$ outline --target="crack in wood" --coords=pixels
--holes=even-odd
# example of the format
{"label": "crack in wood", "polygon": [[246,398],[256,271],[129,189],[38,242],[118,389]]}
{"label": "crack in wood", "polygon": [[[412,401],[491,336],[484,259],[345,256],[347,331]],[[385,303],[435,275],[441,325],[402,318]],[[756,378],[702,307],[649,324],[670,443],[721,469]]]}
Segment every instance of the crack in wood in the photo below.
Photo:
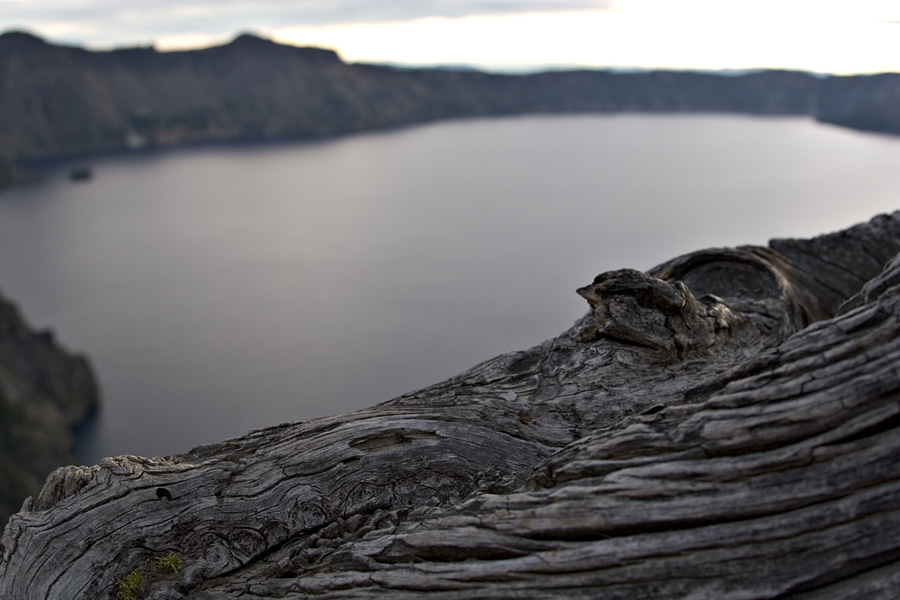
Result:
{"label": "crack in wood", "polygon": [[325,598],[432,595],[437,598],[567,597],[721,599],[729,589],[748,599],[801,593],[821,598],[862,577],[874,597],[899,584],[896,531],[900,524],[900,404],[900,274],[900,256],[879,273],[872,257],[900,252],[900,212],[833,236],[771,243],[769,248],[713,249],[674,259],[646,273],[626,269],[604,274],[580,290],[592,311],[559,336],[529,350],[496,357],[444,382],[353,414],[257,430],[240,439],[200,447],[182,456],[159,460],[119,456],[87,471],[63,470],[49,478],[41,498],[11,520],[0,543],[0,597],[49,600],[109,596],[116,580],[157,549],[173,549],[186,563],[179,577],[151,584],[147,599]]}

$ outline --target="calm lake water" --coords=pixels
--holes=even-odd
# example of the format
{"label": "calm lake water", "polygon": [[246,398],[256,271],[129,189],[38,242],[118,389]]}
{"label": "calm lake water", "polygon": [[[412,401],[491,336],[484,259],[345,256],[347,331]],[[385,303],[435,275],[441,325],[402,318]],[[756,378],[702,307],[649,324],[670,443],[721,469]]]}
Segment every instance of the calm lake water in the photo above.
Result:
{"label": "calm lake water", "polygon": [[800,119],[711,116],[542,116],[453,122],[318,143],[192,149],[95,159],[93,181],[78,185],[67,181],[68,164],[51,169],[43,182],[0,193],[0,289],[19,303],[33,325],[53,327],[66,347],[89,354],[101,379],[105,405],[80,455],[85,464],[115,454],[165,455],[244,433],[253,428],[363,408],[444,379],[497,354],[534,345],[567,329],[588,307],[573,291],[602,271],[625,266],[645,269],[676,255],[709,246],[765,243],[770,237],[807,236],[844,227],[900,207],[900,139],[853,132]]}

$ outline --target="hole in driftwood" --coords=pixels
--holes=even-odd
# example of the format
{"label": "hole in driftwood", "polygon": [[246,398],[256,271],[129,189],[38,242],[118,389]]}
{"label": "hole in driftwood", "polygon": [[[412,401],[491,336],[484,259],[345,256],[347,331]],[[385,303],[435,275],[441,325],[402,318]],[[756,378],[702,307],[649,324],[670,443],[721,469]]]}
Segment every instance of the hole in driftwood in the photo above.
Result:
{"label": "hole in driftwood", "polygon": [[161,487],[156,489],[157,498],[160,500],[171,501],[173,498],[172,494],[165,488]]}
{"label": "hole in driftwood", "polygon": [[386,431],[373,435],[359,438],[352,440],[349,444],[352,448],[368,452],[377,452],[395,449],[396,447],[405,445],[420,441],[432,442],[441,440],[441,436],[434,432],[400,429],[401,430]]}

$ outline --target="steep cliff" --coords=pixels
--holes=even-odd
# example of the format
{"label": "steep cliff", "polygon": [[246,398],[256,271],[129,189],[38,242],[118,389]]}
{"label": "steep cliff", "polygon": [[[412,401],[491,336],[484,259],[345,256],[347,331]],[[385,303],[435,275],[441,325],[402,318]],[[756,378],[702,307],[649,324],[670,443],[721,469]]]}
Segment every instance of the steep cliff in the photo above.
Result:
{"label": "steep cliff", "polygon": [[856,129],[874,132],[900,134],[900,74],[880,74],[876,75],[849,77],[832,77],[822,82],[822,90],[816,115],[819,120]]}
{"label": "steep cliff", "polygon": [[[655,112],[704,111],[780,115],[808,115],[855,128],[900,133],[900,74],[887,74],[871,77],[820,78],[801,72],[770,71],[734,76],[681,72],[615,73],[604,71],[551,72],[533,75],[497,75],[439,70],[409,70],[343,63],[334,52],[313,48],[299,48],[245,35],[224,46],[188,52],[158,52],[149,47],[100,52],[51,45],[27,33],[13,32],[0,37],[0,160],[9,161],[114,150],[143,145],[169,145],[203,141],[317,137],[394,127],[447,118],[538,113],[649,111]],[[8,167],[0,169],[0,183],[13,179]]]}
{"label": "steep cliff", "polygon": [[85,420],[98,406],[98,388],[90,366],[85,358],[71,354],[58,345],[50,331],[34,332],[26,323],[15,306],[0,296],[0,523],[5,523],[10,515],[18,510],[26,498],[38,492],[45,477],[56,468],[73,462],[73,427]]}
{"label": "steep cliff", "polygon": [[164,599],[373,598],[592,598],[627,599],[897,598],[900,591],[900,463],[900,212],[837,233],[808,240],[776,240],[767,247],[713,248],[676,258],[646,273],[626,269],[605,273],[578,290],[591,310],[568,331],[533,348],[496,357],[446,381],[359,412],[269,428],[168,458],[108,458],[96,466],[60,468],[9,523],[0,542],[0,596],[25,600],[132,598]]}

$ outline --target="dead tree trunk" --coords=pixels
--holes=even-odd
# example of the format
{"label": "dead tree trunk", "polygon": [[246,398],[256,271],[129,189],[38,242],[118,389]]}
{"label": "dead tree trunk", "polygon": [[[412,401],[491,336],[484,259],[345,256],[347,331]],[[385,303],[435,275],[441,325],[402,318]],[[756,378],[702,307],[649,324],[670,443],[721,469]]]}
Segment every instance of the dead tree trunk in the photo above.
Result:
{"label": "dead tree trunk", "polygon": [[579,290],[592,309],[567,332],[532,349],[500,356],[447,381],[360,412],[266,429],[174,457],[148,459],[130,456],[104,460],[98,466],[62,468],[49,477],[40,496],[10,520],[0,547],[0,597],[13,599],[178,598],[212,599],[417,597],[452,598],[832,598],[898,598],[900,592],[900,286],[900,212],[826,237],[775,241],[768,247],[707,250],[673,260],[646,274],[629,270],[606,273]]}

